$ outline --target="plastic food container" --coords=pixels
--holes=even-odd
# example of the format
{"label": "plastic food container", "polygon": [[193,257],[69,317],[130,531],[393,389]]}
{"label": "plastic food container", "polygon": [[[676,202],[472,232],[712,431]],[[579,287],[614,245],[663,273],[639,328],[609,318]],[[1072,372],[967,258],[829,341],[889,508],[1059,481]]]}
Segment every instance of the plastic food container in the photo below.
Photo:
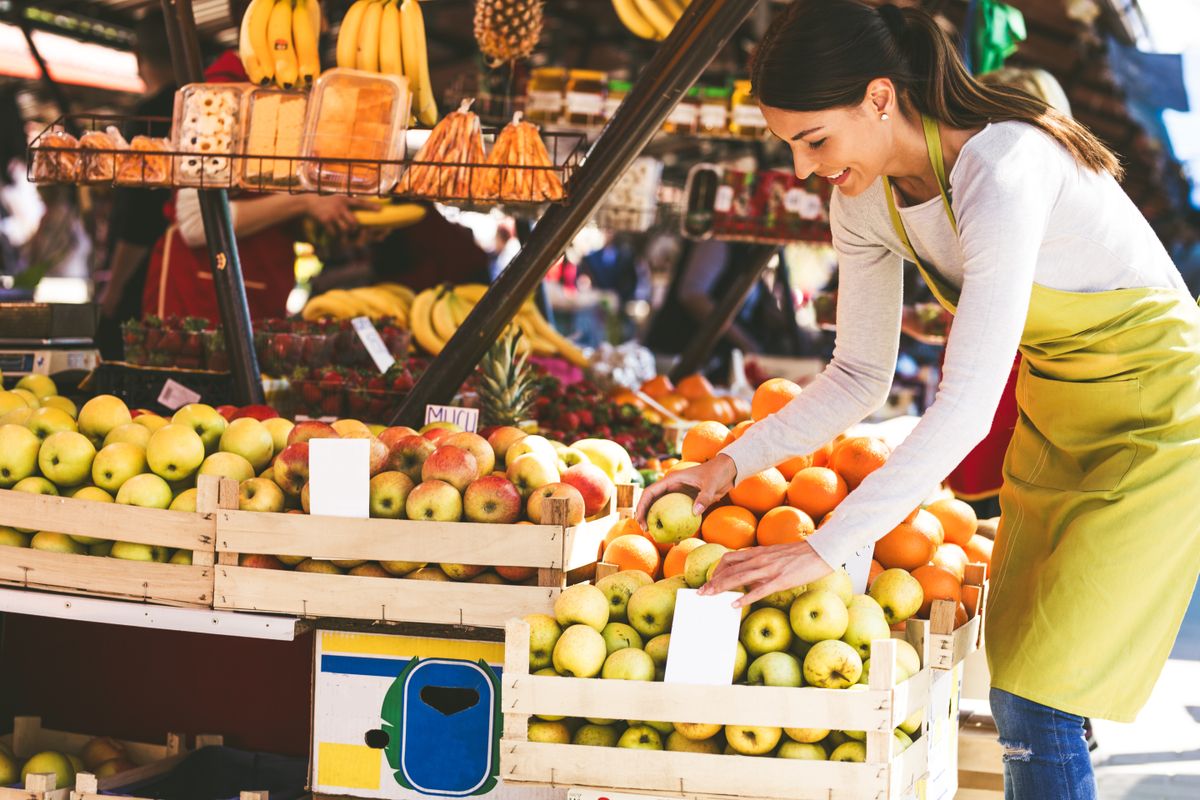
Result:
{"label": "plastic food container", "polygon": [[312,92],[303,143],[303,160],[300,172],[301,183],[310,190],[359,194],[379,194],[389,191],[398,180],[411,99],[407,80],[402,77],[339,68],[327,71],[319,77]]}
{"label": "plastic food container", "polygon": [[36,141],[32,166],[32,180],[37,183],[75,182],[79,178],[80,160],[79,143],[73,135],[61,130],[54,130],[46,133]]}
{"label": "plastic food container", "polygon": [[292,189],[299,185],[300,159],[303,148],[304,128],[309,101],[307,93],[265,88],[255,88],[248,91],[243,104],[238,183],[244,188],[255,191]]}
{"label": "plastic food container", "polygon": [[115,179],[116,169],[115,163],[118,150],[126,148],[126,144],[114,127],[106,131],[93,130],[83,133],[79,140],[79,146],[82,152],[81,167],[79,178],[81,183],[110,183]]}
{"label": "plastic food container", "polygon": [[166,154],[172,147],[171,142],[164,138],[139,135],[134,137],[129,145],[129,151],[117,154],[115,184],[123,186],[165,186],[170,184],[171,172],[170,156]]}
{"label": "plastic food container", "polygon": [[229,188],[233,186],[234,159],[239,141],[242,103],[249,84],[196,83],[183,86],[175,95],[173,138],[176,150],[186,154],[175,157],[175,183],[180,186],[211,188]]}

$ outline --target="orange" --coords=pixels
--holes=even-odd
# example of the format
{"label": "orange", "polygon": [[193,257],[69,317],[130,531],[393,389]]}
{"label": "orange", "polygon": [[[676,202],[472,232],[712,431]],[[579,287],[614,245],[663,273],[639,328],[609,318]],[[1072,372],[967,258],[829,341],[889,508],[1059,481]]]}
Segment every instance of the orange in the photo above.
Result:
{"label": "orange", "polygon": [[669,393],[661,398],[657,398],[659,404],[669,411],[677,416],[681,415],[689,403],[688,399],[676,393]]}
{"label": "orange", "polygon": [[986,573],[989,578],[990,574],[993,546],[993,541],[983,536],[977,534],[971,537],[963,548],[968,558],[968,563],[982,563],[986,565]]}
{"label": "orange", "polygon": [[936,501],[927,506],[926,510],[936,516],[942,524],[946,542],[962,546],[966,544],[975,534],[978,521],[977,516],[973,508],[964,501],[954,498],[949,498]]}
{"label": "orange", "polygon": [[681,459],[675,458],[666,458],[661,461],[661,468],[665,473],[671,469],[679,463]]}
{"label": "orange", "polygon": [[827,467],[829,463],[829,458],[833,448],[833,443],[828,443],[811,454],[812,462],[812,466],[819,467]]}
{"label": "orange", "polygon": [[710,511],[702,523],[700,535],[705,542],[721,544],[732,550],[735,550],[754,545],[757,520],[754,514],[747,509],[737,506],[724,506]]}
{"label": "orange", "polygon": [[615,564],[619,571],[640,570],[655,578],[657,574],[660,563],[658,550],[653,542],[643,535],[626,534],[617,538],[605,548],[602,560],[607,563]]}
{"label": "orange", "polygon": [[784,504],[787,496],[788,483],[776,468],[768,468],[740,482],[729,492],[729,496],[734,504],[742,506],[759,515]]}
{"label": "orange", "polygon": [[727,445],[739,439],[753,425],[753,421],[749,420],[740,421],[730,429],[730,433],[726,438],[723,444]]}
{"label": "orange", "polygon": [[751,402],[739,397],[731,397],[729,400],[732,406],[736,421],[751,420],[752,407]]}
{"label": "orange", "polygon": [[835,447],[830,457],[830,467],[841,475],[851,490],[857,487],[868,474],[883,466],[892,451],[883,440],[872,437],[852,437],[844,440]]}
{"label": "orange", "polygon": [[700,421],[709,420],[724,423],[724,410],[719,398],[711,397],[701,397],[689,401],[683,412],[682,416],[686,419]]}
{"label": "orange", "polygon": [[874,581],[884,570],[883,566],[876,560],[872,559],[868,577],[867,585],[868,589]]}
{"label": "orange", "polygon": [[886,568],[898,568],[912,570],[927,564],[934,555],[941,539],[940,525],[937,518],[922,509],[911,522],[903,522],[875,543],[874,558]]}
{"label": "orange", "polygon": [[937,599],[948,600],[956,604],[961,604],[962,587],[957,577],[952,573],[940,567],[932,565],[923,565],[911,571],[913,576],[921,584],[924,594],[924,601],[917,615],[924,619],[928,619],[933,600]]}
{"label": "orange", "polygon": [[817,524],[818,529],[822,527],[826,524],[831,520],[833,516],[833,512],[831,511],[823,516]]}
{"label": "orange", "polygon": [[660,471],[662,470],[662,465],[660,459],[656,457],[649,457],[644,464],[644,468],[649,470]]}
{"label": "orange", "polygon": [[811,455],[804,455],[789,459],[781,463],[776,467],[786,480],[790,480],[801,470],[812,466],[812,459]]}
{"label": "orange", "polygon": [[690,428],[684,438],[681,449],[681,456],[684,461],[704,462],[716,455],[724,445],[724,441],[730,432],[726,426],[719,422],[708,420],[699,423]]}
{"label": "orange", "polygon": [[638,523],[633,517],[620,520],[613,524],[610,530],[606,535],[601,548],[601,552],[618,537],[625,535],[635,535],[644,536],[646,535]]}
{"label": "orange", "polygon": [[782,408],[801,393],[801,387],[792,381],[782,378],[771,378],[760,385],[755,391],[751,405],[751,418],[756,421],[760,420]]}
{"label": "orange", "polygon": [[663,561],[663,578],[669,578],[683,573],[687,555],[693,550],[705,544],[704,539],[693,537],[679,542],[671,547]]}
{"label": "orange", "polygon": [[781,506],[772,509],[763,515],[757,526],[756,537],[759,545],[769,545],[791,543],[802,541],[816,530],[813,521],[809,515],[799,509],[788,506]]}
{"label": "orange", "polygon": [[789,504],[804,511],[815,520],[822,518],[830,512],[847,496],[848,490],[844,480],[835,472],[824,467],[808,467],[797,472],[791,480],[787,492],[787,499]]}
{"label": "orange", "polygon": [[653,378],[643,383],[640,388],[640,391],[654,399],[661,401],[662,398],[674,391],[674,386],[668,377],[664,375],[658,375]]}
{"label": "orange", "polygon": [[969,562],[967,555],[959,545],[951,543],[946,543],[937,548],[933,557],[931,563],[955,574],[960,583],[963,581],[966,567]]}
{"label": "orange", "polygon": [[714,397],[715,389],[704,375],[697,373],[685,377],[680,380],[676,388],[676,392],[689,400],[693,400],[705,397]]}

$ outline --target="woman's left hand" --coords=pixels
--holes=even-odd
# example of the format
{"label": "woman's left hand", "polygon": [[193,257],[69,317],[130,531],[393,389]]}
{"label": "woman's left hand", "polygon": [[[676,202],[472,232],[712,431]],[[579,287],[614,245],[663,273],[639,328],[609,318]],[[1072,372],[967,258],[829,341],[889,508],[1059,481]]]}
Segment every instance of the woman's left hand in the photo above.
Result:
{"label": "woman's left hand", "polygon": [[754,547],[728,553],[722,557],[712,579],[699,590],[703,596],[733,590],[745,589],[747,593],[732,604],[739,609],[773,593],[801,586],[816,581],[834,571],[808,543],[803,541],[797,543]]}

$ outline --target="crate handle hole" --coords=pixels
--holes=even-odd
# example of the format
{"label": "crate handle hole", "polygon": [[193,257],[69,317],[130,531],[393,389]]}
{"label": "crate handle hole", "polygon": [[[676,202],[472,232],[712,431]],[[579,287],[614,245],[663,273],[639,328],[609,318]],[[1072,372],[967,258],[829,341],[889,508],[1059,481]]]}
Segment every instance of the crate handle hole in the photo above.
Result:
{"label": "crate handle hole", "polygon": [[426,686],[420,690],[420,699],[427,705],[446,716],[450,716],[473,707],[479,703],[480,699],[479,693],[476,689],[460,687],[450,687]]}
{"label": "crate handle hole", "polygon": [[366,732],[364,739],[367,746],[372,749],[381,750],[386,749],[390,742],[390,736],[385,730],[375,729]]}

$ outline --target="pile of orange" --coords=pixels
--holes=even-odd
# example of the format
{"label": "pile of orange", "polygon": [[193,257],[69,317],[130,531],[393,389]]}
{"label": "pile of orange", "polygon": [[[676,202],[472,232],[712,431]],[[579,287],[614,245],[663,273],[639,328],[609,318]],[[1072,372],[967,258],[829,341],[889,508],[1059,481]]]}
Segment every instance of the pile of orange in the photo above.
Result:
{"label": "pile of orange", "polygon": [[710,382],[701,373],[683,377],[676,386],[665,376],[658,376],[642,384],[640,391],[674,414],[684,419],[698,421],[711,420],[728,426],[750,418],[752,405],[740,398],[720,396]]}

